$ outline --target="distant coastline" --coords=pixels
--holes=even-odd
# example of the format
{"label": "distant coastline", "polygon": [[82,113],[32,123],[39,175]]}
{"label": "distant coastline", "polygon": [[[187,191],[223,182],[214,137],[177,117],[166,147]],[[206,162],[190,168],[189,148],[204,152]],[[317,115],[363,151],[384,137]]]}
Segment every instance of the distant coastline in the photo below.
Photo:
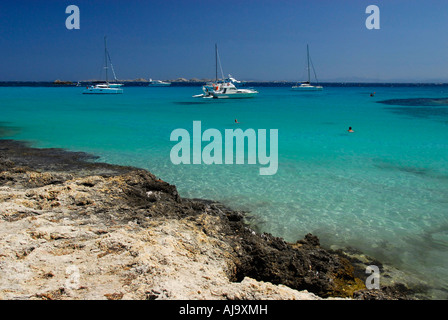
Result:
{"label": "distant coastline", "polygon": [[[426,87],[434,87],[432,86],[444,87],[448,86],[448,82],[418,82],[414,83],[402,82],[321,82],[318,84],[328,87]],[[85,86],[93,83],[104,82],[104,81],[92,79],[93,80],[82,80],[78,81],[74,80],[37,81],[0,81],[0,87],[74,87],[79,81],[79,86]],[[255,81],[249,80],[244,82],[243,86],[274,87],[286,87],[291,86],[297,83],[297,81],[275,80],[277,81]],[[189,79],[183,78],[162,80],[165,81],[171,82],[171,86],[179,87],[182,86],[201,86],[208,82],[212,81],[212,79],[201,79],[193,78]],[[146,79],[129,79],[125,80],[117,80],[129,87],[147,86],[149,81]]]}

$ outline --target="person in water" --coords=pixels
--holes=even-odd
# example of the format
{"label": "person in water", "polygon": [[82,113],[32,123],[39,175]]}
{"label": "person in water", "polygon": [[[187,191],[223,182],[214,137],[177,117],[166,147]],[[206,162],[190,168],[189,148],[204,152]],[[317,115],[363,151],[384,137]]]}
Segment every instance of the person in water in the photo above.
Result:
{"label": "person in water", "polygon": [[239,123],[237,119],[235,119],[235,123]]}
{"label": "person in water", "polygon": [[352,128],[353,127],[349,127],[348,132],[354,132]]}

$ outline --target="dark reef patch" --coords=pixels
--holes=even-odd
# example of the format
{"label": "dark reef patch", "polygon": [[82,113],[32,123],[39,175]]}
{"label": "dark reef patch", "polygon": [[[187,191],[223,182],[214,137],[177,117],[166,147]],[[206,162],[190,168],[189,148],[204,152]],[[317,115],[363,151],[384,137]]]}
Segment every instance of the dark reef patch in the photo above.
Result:
{"label": "dark reef patch", "polygon": [[394,99],[379,101],[377,103],[394,106],[401,106],[399,107],[386,107],[385,109],[390,111],[396,114],[413,117],[420,118],[439,118],[448,119],[448,98],[411,98],[409,99]]}
{"label": "dark reef patch", "polygon": [[407,107],[405,108],[385,108],[388,110],[396,114],[413,117],[420,118],[430,118],[437,117],[448,118],[448,108],[432,107],[427,107],[423,108],[419,107],[417,108],[413,107],[411,108]]}
{"label": "dark reef patch", "polygon": [[[7,163],[15,167],[26,167],[33,170],[46,171],[48,170],[69,173],[67,172],[75,172],[80,175],[114,175],[130,171],[131,167],[120,166],[103,163],[93,162],[99,157],[83,152],[70,152],[63,149],[55,148],[31,148],[28,143],[24,142],[6,139],[0,139],[0,160],[7,159]],[[5,161],[0,162],[0,171],[5,169]]]}
{"label": "dark reef patch", "polygon": [[384,170],[392,170],[414,175],[422,177],[443,180],[448,180],[448,175],[438,172],[430,168],[427,168],[411,166],[402,165],[384,161],[378,161],[372,165],[376,166],[374,167]]}
{"label": "dark reef patch", "polygon": [[18,127],[12,126],[7,122],[0,122],[0,138],[7,137],[11,137],[19,133],[20,132],[20,128]]}
{"label": "dark reef patch", "polygon": [[389,105],[410,106],[448,106],[448,98],[410,98],[406,99],[391,99],[387,100],[377,101],[377,103],[380,103]]}

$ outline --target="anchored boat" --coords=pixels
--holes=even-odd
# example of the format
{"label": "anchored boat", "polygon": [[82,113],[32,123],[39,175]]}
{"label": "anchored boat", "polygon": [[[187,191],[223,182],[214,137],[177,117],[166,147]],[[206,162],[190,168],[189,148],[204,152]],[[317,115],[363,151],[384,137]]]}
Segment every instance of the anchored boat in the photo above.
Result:
{"label": "anchored boat", "polygon": [[194,97],[223,99],[233,98],[236,99],[247,98],[251,98],[258,94],[258,91],[251,89],[246,89],[238,88],[230,81],[227,78],[226,80],[220,81],[220,80],[204,85],[202,89],[203,89],[204,93],[203,94],[195,95]]}
{"label": "anchored boat", "polygon": [[152,80],[150,77],[148,86],[151,87],[163,87],[170,86],[171,84],[170,82],[166,82],[159,80]]}
{"label": "anchored boat", "polygon": [[[318,85],[315,86],[311,85],[310,80],[310,62],[309,47],[307,44],[307,69],[308,81],[302,82],[300,85],[292,86],[292,90],[301,91],[319,91],[323,90],[323,87]],[[318,83],[317,78],[314,68],[314,67],[311,62],[312,69],[313,67],[313,72]]]}
{"label": "anchored boat", "polygon": [[[259,92],[253,89],[247,88],[237,88],[234,84],[234,82],[239,83],[239,81],[234,78],[230,75],[226,80],[224,78],[218,52],[217,46],[215,43],[215,81],[208,83],[202,87],[204,93],[193,96],[199,98],[232,99],[251,98],[257,95]],[[221,69],[221,74],[223,79],[218,79],[218,63]]]}
{"label": "anchored boat", "polygon": [[117,80],[109,54],[107,48],[107,44],[106,37],[104,37],[105,57],[105,65],[104,70],[105,68],[106,79],[105,83],[98,84],[89,86],[83,91],[83,94],[122,94],[124,89],[120,88],[124,85],[120,83],[109,83],[108,78],[108,61],[109,61],[114,76],[114,80],[117,81]]}

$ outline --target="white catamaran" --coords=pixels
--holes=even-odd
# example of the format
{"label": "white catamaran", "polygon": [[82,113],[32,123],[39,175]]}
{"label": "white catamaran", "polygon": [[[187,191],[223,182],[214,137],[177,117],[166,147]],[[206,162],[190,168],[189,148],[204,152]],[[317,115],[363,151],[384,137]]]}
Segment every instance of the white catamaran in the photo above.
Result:
{"label": "white catamaran", "polygon": [[[215,81],[208,83],[202,87],[204,93],[193,96],[193,97],[202,98],[226,99],[233,98],[233,99],[238,98],[251,98],[258,94],[258,91],[251,89],[244,89],[238,88],[233,84],[240,82],[229,75],[229,78],[225,79],[222,71],[222,67],[220,61],[218,53],[217,45],[215,43]],[[221,70],[222,79],[218,79],[218,63],[219,63]]]}
{"label": "white catamaran", "polygon": [[108,80],[108,61],[109,61],[114,76],[114,80],[117,81],[117,80],[109,54],[107,48],[107,44],[106,37],[104,37],[105,57],[105,65],[104,70],[105,68],[106,79],[105,83],[98,84],[89,86],[83,91],[83,94],[122,94],[124,89],[120,88],[124,85],[120,83],[110,83]]}
{"label": "white catamaran", "polygon": [[[300,85],[292,86],[292,90],[301,91],[319,91],[323,90],[323,87],[318,85],[315,86],[311,85],[310,80],[310,62],[309,47],[307,44],[307,69],[308,81],[302,82]],[[311,63],[316,80],[318,83],[317,78],[313,64]]]}

